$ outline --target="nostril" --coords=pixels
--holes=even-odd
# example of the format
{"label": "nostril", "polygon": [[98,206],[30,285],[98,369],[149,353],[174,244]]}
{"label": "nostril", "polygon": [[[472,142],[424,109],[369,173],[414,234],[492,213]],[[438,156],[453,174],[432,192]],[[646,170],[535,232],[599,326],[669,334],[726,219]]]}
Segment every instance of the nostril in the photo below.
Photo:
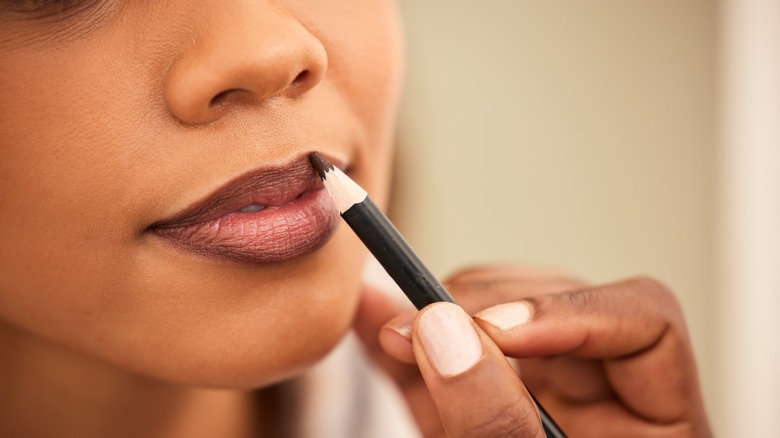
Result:
{"label": "nostril", "polygon": [[[239,103],[246,99],[253,97],[248,95],[243,96],[247,91],[246,89],[238,88],[230,88],[222,91],[212,97],[209,103],[209,108],[216,108],[230,102]],[[308,81],[311,74],[309,70],[305,69],[300,72],[292,81],[289,86],[293,88],[301,87]]]}
{"label": "nostril", "polygon": [[299,86],[304,83],[305,83],[310,74],[309,70],[308,69],[300,72],[293,80],[291,84],[291,86]]}
{"label": "nostril", "polygon": [[231,95],[236,94],[243,90],[237,89],[229,89],[221,92],[214,96],[209,103],[209,106],[213,108],[218,106],[225,102]]}

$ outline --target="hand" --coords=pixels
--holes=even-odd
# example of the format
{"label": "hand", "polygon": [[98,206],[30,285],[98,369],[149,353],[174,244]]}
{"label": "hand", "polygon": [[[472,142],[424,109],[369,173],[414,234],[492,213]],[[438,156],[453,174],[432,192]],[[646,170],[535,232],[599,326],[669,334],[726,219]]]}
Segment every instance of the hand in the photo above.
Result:
{"label": "hand", "polygon": [[[404,394],[425,437],[490,437],[501,436],[544,437],[536,409],[526,389],[526,384],[569,437],[688,437],[711,436],[701,400],[693,355],[679,304],[668,290],[653,280],[639,279],[595,287],[559,275],[516,268],[483,268],[463,272],[444,283],[464,310],[447,303],[437,303],[418,312],[400,312],[390,299],[379,292],[367,288],[354,326],[373,358],[395,379]],[[504,356],[518,357],[522,381]],[[466,315],[477,314],[473,320]]]}

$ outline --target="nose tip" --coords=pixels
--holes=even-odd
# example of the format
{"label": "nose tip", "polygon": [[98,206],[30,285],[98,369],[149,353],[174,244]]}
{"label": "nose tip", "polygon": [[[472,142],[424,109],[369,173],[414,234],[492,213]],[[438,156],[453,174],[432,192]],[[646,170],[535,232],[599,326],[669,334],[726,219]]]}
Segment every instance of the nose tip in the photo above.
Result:
{"label": "nose tip", "polygon": [[164,98],[171,114],[184,124],[194,125],[212,122],[235,108],[260,105],[272,98],[282,98],[295,99],[309,91],[322,81],[327,69],[327,55],[321,42],[293,17],[276,11],[275,16],[263,15],[264,19],[239,25],[231,22],[232,30],[210,34],[178,58],[169,70],[164,88]]}

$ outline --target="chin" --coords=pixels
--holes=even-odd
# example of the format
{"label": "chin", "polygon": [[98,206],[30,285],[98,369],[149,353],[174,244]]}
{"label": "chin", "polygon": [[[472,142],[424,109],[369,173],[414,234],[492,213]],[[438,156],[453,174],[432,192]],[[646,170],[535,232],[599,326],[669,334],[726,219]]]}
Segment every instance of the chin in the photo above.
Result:
{"label": "chin", "polygon": [[[190,349],[185,347],[185,353],[172,362],[165,363],[154,371],[160,379],[182,385],[215,388],[249,390],[263,388],[295,377],[303,373],[322,359],[339,343],[349,330],[349,326],[344,324],[337,325],[331,320],[326,321],[308,321],[312,324],[308,328],[295,333],[268,333],[257,338],[243,336],[218,345],[207,345],[199,343]],[[277,338],[272,342],[268,343],[268,338]]]}
{"label": "chin", "polygon": [[[348,235],[342,227],[331,242],[305,257],[282,264],[258,267],[211,262],[166,248],[163,257],[170,262],[167,269],[143,270],[157,274],[144,277],[150,284],[140,286],[142,290],[153,290],[167,302],[145,303],[148,307],[141,318],[127,315],[127,325],[119,327],[117,343],[105,353],[109,361],[147,376],[179,384],[224,388],[251,389],[272,385],[300,374],[328,354],[350,330],[359,299],[361,274],[365,251],[354,236]],[[159,286],[167,283],[168,292]]]}

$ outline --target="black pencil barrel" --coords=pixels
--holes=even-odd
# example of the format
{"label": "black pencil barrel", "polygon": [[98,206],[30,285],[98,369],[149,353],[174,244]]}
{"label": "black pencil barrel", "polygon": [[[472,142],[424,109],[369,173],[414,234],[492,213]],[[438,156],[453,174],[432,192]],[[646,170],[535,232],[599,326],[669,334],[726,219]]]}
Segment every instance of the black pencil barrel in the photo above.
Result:
{"label": "black pencil barrel", "polygon": [[548,414],[544,408],[533,395],[529,390],[529,394],[537,406],[545,435],[548,438],[567,438],[566,436],[557,424]]}
{"label": "black pencil barrel", "polygon": [[368,196],[363,202],[354,205],[341,214],[343,218],[416,307],[420,309],[435,302],[445,301],[454,303],[453,299],[443,286],[427,268],[417,256],[394,226],[378,208]]}

